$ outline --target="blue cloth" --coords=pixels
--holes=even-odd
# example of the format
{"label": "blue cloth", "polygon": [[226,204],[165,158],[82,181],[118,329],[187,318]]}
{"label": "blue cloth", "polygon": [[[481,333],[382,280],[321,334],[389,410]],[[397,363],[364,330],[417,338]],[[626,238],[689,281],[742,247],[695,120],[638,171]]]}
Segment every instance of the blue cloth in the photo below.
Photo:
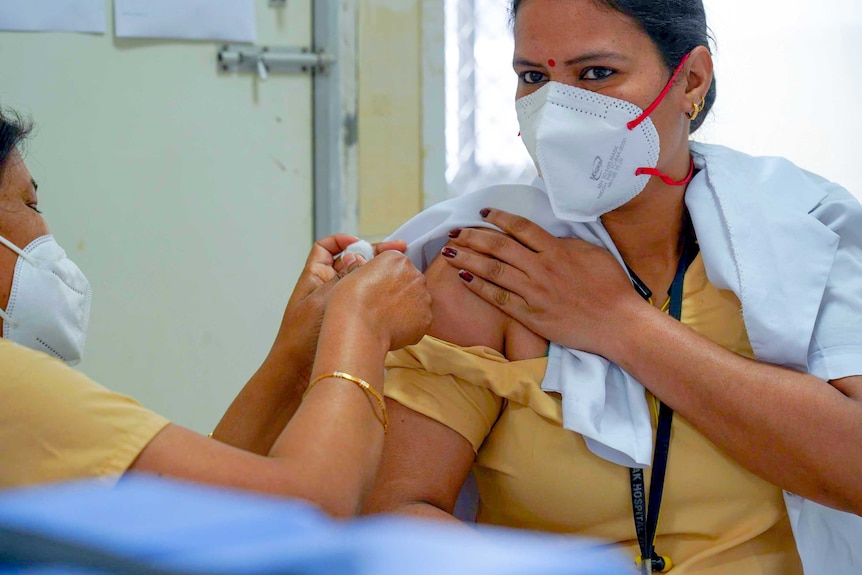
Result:
{"label": "blue cloth", "polygon": [[632,573],[631,561],[605,545],[578,539],[510,530],[454,526],[383,515],[340,523],[305,503],[142,476],[126,476],[114,488],[94,480],[0,492],[0,575],[25,572],[49,575],[98,573],[221,573],[362,574],[453,574],[478,575],[533,574],[612,575]]}

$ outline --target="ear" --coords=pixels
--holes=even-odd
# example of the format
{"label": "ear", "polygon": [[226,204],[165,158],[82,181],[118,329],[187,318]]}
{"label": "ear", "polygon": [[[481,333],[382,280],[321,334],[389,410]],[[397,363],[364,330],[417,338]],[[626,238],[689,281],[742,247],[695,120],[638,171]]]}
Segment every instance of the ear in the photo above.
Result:
{"label": "ear", "polygon": [[704,46],[696,46],[691,52],[686,64],[685,77],[685,95],[681,104],[683,107],[682,113],[688,113],[692,111],[695,105],[699,105],[701,101],[706,95],[713,79],[713,61],[708,49]]}

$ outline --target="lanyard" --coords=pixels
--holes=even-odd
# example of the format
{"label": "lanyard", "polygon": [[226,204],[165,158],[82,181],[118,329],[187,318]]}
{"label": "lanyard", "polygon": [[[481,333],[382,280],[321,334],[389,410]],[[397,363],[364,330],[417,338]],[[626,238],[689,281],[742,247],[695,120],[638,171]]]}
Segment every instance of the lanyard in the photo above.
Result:
{"label": "lanyard", "polygon": [[[648,575],[654,572],[667,572],[673,566],[668,557],[660,556],[655,550],[654,545],[668,459],[673,410],[662,402],[659,409],[655,446],[651,474],[651,487],[647,505],[643,470],[638,468],[630,468],[630,477],[633,515],[640,551],[639,563],[642,575]],[[681,316],[683,287],[685,273],[698,251],[698,244],[687,234],[681,257],[669,293],[670,299],[669,314],[679,321]],[[629,269],[634,287],[644,299],[649,299],[652,294],[639,278]]]}

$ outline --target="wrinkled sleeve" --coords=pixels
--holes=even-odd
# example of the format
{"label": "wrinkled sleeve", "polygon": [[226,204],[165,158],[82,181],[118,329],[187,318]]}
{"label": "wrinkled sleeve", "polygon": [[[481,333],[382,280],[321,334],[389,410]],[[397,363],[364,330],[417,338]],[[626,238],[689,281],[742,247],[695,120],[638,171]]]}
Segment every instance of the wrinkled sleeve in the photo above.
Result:
{"label": "wrinkled sleeve", "polygon": [[830,183],[829,200],[822,203],[812,214],[839,236],[839,243],[817,318],[809,351],[809,373],[826,380],[830,380],[862,374],[862,204],[839,186]]}
{"label": "wrinkled sleeve", "polygon": [[476,452],[490,432],[501,410],[503,399],[489,389],[492,368],[505,359],[488,348],[461,348],[427,336],[417,344],[389,354],[386,361],[385,395],[408,408],[443,424],[467,439]]}
{"label": "wrinkled sleeve", "polygon": [[169,423],[166,419],[146,409],[129,397],[112,392],[46,354],[0,340],[0,476],[0,488],[94,477],[116,477],[127,470],[154,436]]}

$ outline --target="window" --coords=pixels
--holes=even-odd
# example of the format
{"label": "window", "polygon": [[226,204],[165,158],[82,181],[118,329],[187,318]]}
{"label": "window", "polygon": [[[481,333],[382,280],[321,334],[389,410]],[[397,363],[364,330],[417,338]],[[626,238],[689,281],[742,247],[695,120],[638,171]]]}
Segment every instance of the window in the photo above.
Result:
{"label": "window", "polygon": [[509,2],[504,0],[446,0],[446,45],[445,49],[446,83],[446,177],[451,195],[457,195],[491,185],[503,183],[529,183],[536,175],[535,168],[520,139],[514,101],[517,79],[511,67],[513,43],[508,14]]}

